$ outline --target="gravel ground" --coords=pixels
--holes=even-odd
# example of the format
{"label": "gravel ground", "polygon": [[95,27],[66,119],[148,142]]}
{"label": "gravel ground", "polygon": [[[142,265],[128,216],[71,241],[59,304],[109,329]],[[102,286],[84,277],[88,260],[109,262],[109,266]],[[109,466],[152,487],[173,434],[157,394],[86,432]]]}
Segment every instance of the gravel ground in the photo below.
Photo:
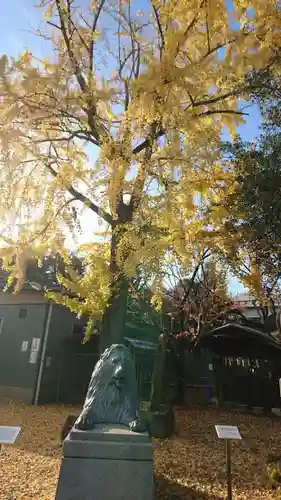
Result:
{"label": "gravel ground", "polygon": [[0,500],[54,500],[56,485],[60,464],[61,449],[59,445],[60,429],[68,414],[72,413],[74,409],[55,406],[39,407],[30,407],[10,402],[0,402],[0,425],[18,425],[22,426],[22,432],[15,445],[3,447],[0,457]]}
{"label": "gravel ground", "polygon": [[[155,470],[157,478],[156,487],[156,499],[217,500],[226,499],[225,468],[225,451],[223,443],[217,440],[214,430],[214,423],[238,425],[243,437],[242,441],[233,445],[233,466],[234,500],[271,500],[277,498],[268,487],[265,472],[265,464],[268,453],[281,453],[281,421],[212,410],[180,410],[176,412],[177,426],[177,435],[170,440],[154,441]],[[69,413],[77,412],[77,409],[54,406],[40,407],[31,407],[3,401],[0,404],[0,425],[20,425],[23,430],[15,446],[4,447],[0,456],[0,500],[54,500],[55,492],[61,457],[61,450],[59,446],[59,434],[61,426]]]}
{"label": "gravel ground", "polygon": [[155,456],[155,464],[157,479],[157,499],[216,500],[226,499],[226,464],[225,443],[217,439],[214,427],[215,424],[234,425],[238,426],[243,439],[232,444],[233,490],[233,500],[271,500],[276,499],[276,494],[269,487],[269,482],[265,471],[267,459],[270,453],[281,453],[281,420],[253,416],[215,410],[185,410],[177,412],[177,436],[169,440],[156,443]]}

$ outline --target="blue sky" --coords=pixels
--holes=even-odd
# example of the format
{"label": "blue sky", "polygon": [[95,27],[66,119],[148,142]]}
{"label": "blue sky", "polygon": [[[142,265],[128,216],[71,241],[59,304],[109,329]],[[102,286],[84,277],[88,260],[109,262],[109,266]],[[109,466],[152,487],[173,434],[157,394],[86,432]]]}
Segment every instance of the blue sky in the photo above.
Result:
{"label": "blue sky", "polygon": [[0,53],[14,56],[16,55],[27,47],[29,47],[34,51],[37,56],[43,55],[48,49],[44,41],[33,37],[35,36],[28,31],[37,29],[42,19],[41,15],[42,13],[41,9],[34,7],[34,0],[7,0],[1,10],[0,23]]}
{"label": "blue sky", "polygon": [[[26,48],[33,52],[38,57],[44,57],[48,55],[50,48],[49,44],[42,39],[33,35],[30,31],[35,30],[39,27],[42,22],[42,9],[34,7],[34,0],[5,0],[5,7],[1,8],[0,25],[0,55],[5,54],[9,56],[16,56]],[[247,118],[246,123],[239,128],[239,132],[245,140],[251,140],[258,135],[260,120],[259,112],[257,107],[253,106],[248,109],[249,115]],[[85,214],[82,224],[86,231],[85,242],[93,231],[97,230],[97,226],[93,227],[92,216],[91,219]],[[243,286],[235,279],[230,276],[229,283],[232,294],[243,291]],[[142,4],[142,0],[140,0],[140,9]]]}

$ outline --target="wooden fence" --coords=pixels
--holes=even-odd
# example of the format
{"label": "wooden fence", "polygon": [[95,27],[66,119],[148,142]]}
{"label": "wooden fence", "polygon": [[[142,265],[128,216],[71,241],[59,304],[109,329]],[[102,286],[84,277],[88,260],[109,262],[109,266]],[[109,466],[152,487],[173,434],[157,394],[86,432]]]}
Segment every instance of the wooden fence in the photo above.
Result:
{"label": "wooden fence", "polygon": [[261,407],[267,410],[281,407],[281,400],[279,390],[279,382],[280,372],[276,361],[257,358],[253,359],[240,357],[230,357],[223,356],[215,358],[214,366],[219,401],[222,403],[229,403],[235,405],[243,405],[250,408],[257,407]]}

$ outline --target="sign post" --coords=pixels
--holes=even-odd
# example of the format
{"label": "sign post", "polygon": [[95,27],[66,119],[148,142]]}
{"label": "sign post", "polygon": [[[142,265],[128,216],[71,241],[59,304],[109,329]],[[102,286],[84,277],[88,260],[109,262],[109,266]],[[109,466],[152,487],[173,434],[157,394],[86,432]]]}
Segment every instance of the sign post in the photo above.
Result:
{"label": "sign post", "polygon": [[217,435],[219,439],[224,439],[226,442],[226,451],[227,473],[227,490],[228,494],[227,499],[229,500],[233,500],[232,493],[232,487],[231,454],[231,442],[233,439],[237,440],[241,440],[241,436],[239,431],[236,426],[232,426],[216,425],[215,427]]}
{"label": "sign post", "polygon": [[227,486],[228,496],[228,500],[232,500],[232,482],[231,463],[231,441],[227,439],[226,442],[226,450],[227,470]]}

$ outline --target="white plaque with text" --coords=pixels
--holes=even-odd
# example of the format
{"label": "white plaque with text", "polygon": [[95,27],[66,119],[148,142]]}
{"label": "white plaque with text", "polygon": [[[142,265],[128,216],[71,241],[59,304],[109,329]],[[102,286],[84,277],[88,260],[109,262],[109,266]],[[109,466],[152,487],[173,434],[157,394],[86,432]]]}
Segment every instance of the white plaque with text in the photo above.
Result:
{"label": "white plaque with text", "polygon": [[238,429],[239,428],[235,426],[219,425],[215,425],[216,432],[219,439],[232,439],[236,440],[238,439],[242,439],[240,433]]}
{"label": "white plaque with text", "polygon": [[0,444],[14,444],[14,443],[16,440],[21,429],[20,427],[4,426],[0,426]]}
{"label": "white plaque with text", "polygon": [[35,351],[39,351],[40,343],[40,338],[33,338],[31,348],[31,350]]}

